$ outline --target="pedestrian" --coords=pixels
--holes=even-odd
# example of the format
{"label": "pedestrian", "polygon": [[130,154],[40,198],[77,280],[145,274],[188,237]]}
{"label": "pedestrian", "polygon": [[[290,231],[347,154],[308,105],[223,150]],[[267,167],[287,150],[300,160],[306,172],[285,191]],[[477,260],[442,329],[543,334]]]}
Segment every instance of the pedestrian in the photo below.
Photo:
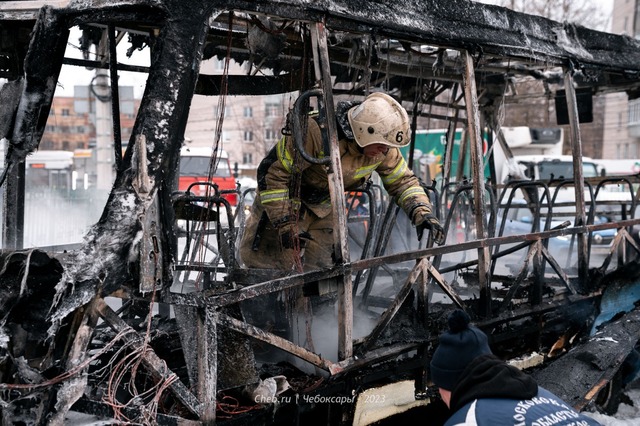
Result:
{"label": "pedestrian", "polygon": [[[246,267],[302,271],[322,269],[333,265],[334,251],[332,207],[330,203],[328,175],[325,166],[308,162],[296,153],[293,136],[284,136],[260,163],[257,174],[258,184],[256,199],[252,206],[240,244],[240,258]],[[429,199],[418,179],[408,167],[399,150],[410,142],[410,131],[408,115],[404,108],[388,94],[373,92],[360,103],[340,101],[336,109],[336,116],[344,190],[354,190],[363,186],[370,178],[374,171],[378,173],[386,190],[406,213],[415,225],[420,240],[425,229],[429,229],[436,243],[443,244],[445,237],[443,229],[434,213]],[[325,156],[323,140],[317,117],[311,116],[306,123],[307,130],[304,145],[306,152],[317,158]]]}
{"label": "pedestrian", "polygon": [[463,310],[456,310],[448,317],[449,329],[440,336],[438,345],[431,360],[430,367],[432,382],[438,387],[440,396],[452,413],[444,426],[465,425],[491,426],[522,425],[587,426],[601,425],[597,421],[578,412],[554,394],[539,386],[531,376],[506,363],[494,355],[489,346],[486,334],[470,324],[470,317]]}

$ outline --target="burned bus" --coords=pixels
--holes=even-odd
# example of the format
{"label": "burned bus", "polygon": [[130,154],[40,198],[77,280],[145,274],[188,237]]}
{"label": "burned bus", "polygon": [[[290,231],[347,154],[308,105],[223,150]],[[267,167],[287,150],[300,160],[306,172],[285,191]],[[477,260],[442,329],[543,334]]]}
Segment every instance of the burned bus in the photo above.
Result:
{"label": "burned bus", "polygon": [[[496,355],[532,372],[539,382],[579,410],[614,411],[640,334],[637,298],[639,248],[630,231],[637,225],[637,176],[584,176],[577,90],[582,94],[626,93],[631,100],[640,92],[640,45],[633,39],[469,1],[352,1],[74,0],[54,2],[22,1],[0,3],[2,98],[0,136],[8,141],[3,177],[2,360],[3,420],[31,424],[62,424],[69,411],[99,414],[125,422],[148,424],[372,424],[402,410],[434,407],[429,362],[450,310],[462,308],[489,337]],[[333,214],[333,266],[303,273],[243,267],[236,250],[245,222],[243,193],[234,211],[217,193],[187,197],[173,189],[193,95],[210,96],[222,108],[239,96],[285,94],[292,94],[284,133],[300,138],[299,120],[318,110],[327,149],[323,158],[304,158],[326,166]],[[118,73],[125,71],[148,73],[145,90],[126,151],[114,142],[115,179],[102,213],[76,250],[22,250],[23,162],[38,147],[62,65],[109,69],[112,117],[118,117]],[[447,127],[441,182],[423,182],[448,239],[442,247],[415,240],[415,231],[399,212],[397,204],[375,180],[345,194],[334,109],[338,100],[359,101],[375,90],[393,95],[409,113],[413,131]],[[499,183],[494,170],[484,174],[496,143],[511,157],[501,126],[504,109],[518,98],[520,84],[527,85],[527,97],[557,95],[565,104],[573,175],[538,181],[520,175]],[[98,45],[101,60],[65,58],[70,28],[77,26],[86,34],[87,46]],[[328,294],[335,304],[321,316],[310,296],[297,297],[309,284],[329,280],[337,284]],[[150,49],[150,66],[122,65],[115,47],[126,40],[136,49]],[[211,59],[248,64],[243,74],[200,72],[202,62]],[[591,256],[593,232],[614,229],[616,234],[602,259]],[[600,201],[597,194],[611,184],[631,193],[627,202]],[[469,158],[469,174],[451,172],[456,131],[463,132],[456,158]],[[528,228],[510,233],[511,210],[528,208]],[[277,330],[284,320],[304,325],[298,340],[285,339]],[[574,193],[573,202],[560,206],[556,194],[568,189]],[[557,222],[554,211],[570,208],[573,220]],[[595,221],[606,206],[612,221]],[[221,137],[220,125],[211,134],[212,148]],[[549,247],[563,244],[563,258]],[[114,135],[120,134],[118,118],[112,121]],[[406,164],[414,164],[410,149]]]}

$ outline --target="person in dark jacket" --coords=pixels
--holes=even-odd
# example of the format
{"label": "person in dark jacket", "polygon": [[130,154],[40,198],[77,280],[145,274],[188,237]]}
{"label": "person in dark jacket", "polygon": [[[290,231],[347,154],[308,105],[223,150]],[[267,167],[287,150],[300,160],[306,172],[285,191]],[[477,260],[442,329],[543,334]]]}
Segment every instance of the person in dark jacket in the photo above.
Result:
{"label": "person in dark jacket", "polygon": [[452,413],[445,426],[463,425],[468,426],[476,425],[481,426],[524,425],[543,426],[590,426],[601,425],[595,420],[578,412],[554,394],[539,386],[532,377],[501,360],[493,354],[488,344],[488,338],[481,330],[471,325],[469,316],[463,310],[456,310],[449,317],[449,330],[441,335],[430,364],[432,381],[439,389],[440,396]]}

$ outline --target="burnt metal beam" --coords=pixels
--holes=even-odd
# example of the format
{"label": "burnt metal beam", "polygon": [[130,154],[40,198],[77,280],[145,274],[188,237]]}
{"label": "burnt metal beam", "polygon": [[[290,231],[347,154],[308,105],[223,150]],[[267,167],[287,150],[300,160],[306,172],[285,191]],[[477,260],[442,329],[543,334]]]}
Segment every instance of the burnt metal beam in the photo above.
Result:
{"label": "burnt metal beam", "polygon": [[223,306],[236,303],[245,300],[302,285],[308,282],[318,281],[322,279],[337,277],[345,273],[344,269],[336,267],[327,270],[315,271],[269,280],[265,277],[265,282],[251,285],[220,294],[214,291],[204,291],[200,293],[192,294],[185,294],[169,293],[164,296],[164,302],[169,303],[203,307],[209,305],[218,306]]}
{"label": "burnt metal beam", "polygon": [[218,349],[218,339],[217,324],[219,315],[213,307],[206,307],[198,310],[196,317],[196,335],[198,355],[197,360],[198,379],[197,384],[197,393],[198,397],[201,402],[200,417],[206,424],[214,424],[216,417],[216,411],[218,372],[218,361],[217,357]]}
{"label": "burnt metal beam", "polygon": [[375,363],[379,363],[396,357],[404,353],[418,349],[424,344],[422,343],[405,343],[377,349],[367,352],[365,357],[353,357],[336,363],[334,368],[335,374],[342,373],[346,373],[362,367],[369,366]]}
{"label": "burnt metal beam", "polygon": [[606,271],[611,261],[614,254],[620,251],[621,244],[624,242],[628,243],[640,256],[640,248],[633,238],[624,227],[620,227],[618,231],[613,240],[609,248],[609,251],[602,264],[598,269],[603,273]]}
{"label": "burnt metal beam", "polygon": [[[449,123],[447,130],[445,151],[443,163],[443,177],[442,188],[447,188],[450,182],[453,159],[453,149],[455,142],[455,135],[458,123],[460,112],[459,108],[456,108],[453,116]],[[459,88],[459,84],[456,84],[452,90],[452,99],[456,99]],[[442,197],[446,197],[446,191],[442,191]]]}
{"label": "burnt metal beam", "polygon": [[541,304],[533,307],[523,306],[519,306],[505,312],[500,313],[489,319],[485,320],[481,319],[475,323],[479,327],[486,330],[489,330],[502,325],[525,318],[537,316],[551,312],[564,309],[569,305],[577,304],[582,302],[589,303],[593,303],[601,298],[601,293],[597,292],[584,295],[561,295],[549,301],[545,301]]}
{"label": "burnt metal beam", "polygon": [[[475,76],[475,70],[473,59],[468,51],[464,50],[462,54],[464,65],[464,84],[465,102],[467,114],[467,131],[469,137],[472,175],[473,195],[473,211],[475,215],[475,221],[476,235],[481,239],[486,238],[485,222],[486,218],[485,201],[485,186],[484,177],[483,146]],[[490,279],[490,265],[491,257],[487,246],[478,248],[478,275],[480,290],[480,314],[487,317],[491,312]]]}
{"label": "burnt metal beam", "polygon": [[116,174],[121,172],[122,153],[121,130],[120,115],[120,108],[118,78],[117,53],[117,44],[124,33],[120,33],[120,38],[116,37],[115,25],[109,24],[107,31],[108,33],[109,61],[111,102],[112,110],[113,130],[114,152]]}
{"label": "burnt metal beam", "polygon": [[463,301],[454,290],[446,281],[439,271],[435,268],[433,264],[427,263],[426,267],[430,274],[434,279],[439,286],[458,308],[464,309],[464,303]]}
{"label": "burnt metal beam", "polygon": [[523,264],[514,281],[510,286],[509,289],[504,297],[499,309],[499,312],[504,312],[510,307],[511,301],[517,292],[528,273],[529,267],[529,263],[535,255],[540,249],[539,241],[529,247],[528,252]]}
{"label": "burnt metal beam", "polygon": [[415,265],[406,279],[405,283],[397,293],[395,298],[391,304],[380,317],[379,321],[360,346],[357,352],[357,356],[362,356],[369,351],[376,341],[382,334],[395,316],[406,299],[416,281],[425,274],[425,270],[428,260],[424,257]]}
{"label": "burnt metal beam", "polygon": [[[619,77],[621,81],[637,79],[640,68],[639,42],[629,37],[587,29],[576,24],[556,22],[543,17],[518,13],[503,7],[460,0],[423,0],[411,2],[399,2],[387,4],[381,9],[379,2],[366,1],[355,4],[346,0],[322,0],[311,3],[302,0],[268,1],[212,1],[208,4],[211,9],[245,11],[249,13],[265,14],[304,22],[325,21],[332,30],[367,34],[374,33],[379,37],[409,40],[454,49],[472,49],[486,56],[518,58],[528,61],[532,59],[548,64],[562,65],[573,63],[588,69],[599,68]],[[154,2],[150,0],[122,0],[117,3],[120,9],[132,8],[156,10],[159,4],[162,9],[168,1]],[[0,19],[14,20],[25,16],[13,11],[11,4],[17,2],[9,2],[4,6],[0,6]],[[79,15],[87,10],[109,9],[96,0],[94,8],[88,1],[85,11],[66,9]]]}
{"label": "burnt metal beam", "polygon": [[572,294],[577,294],[577,290],[574,287],[569,278],[560,266],[555,259],[549,252],[547,248],[544,244],[541,244],[540,247],[541,252],[544,257],[554,270],[564,284]]}
{"label": "burnt metal beam", "polygon": [[[397,293],[395,298],[382,315],[374,328],[364,340],[359,347],[357,353],[359,357],[370,351],[376,341],[386,329],[400,309],[410,292],[415,283],[420,280],[419,292],[426,293],[427,276],[430,275],[458,308],[464,309],[464,304],[462,300],[427,258],[423,258],[418,261],[409,274],[403,286]],[[420,311],[426,311],[426,303],[424,309]],[[425,315],[422,320],[427,320]]]}
{"label": "burnt metal beam", "polygon": [[[480,247],[516,243],[527,241],[533,242],[538,240],[599,230],[626,227],[640,224],[640,219],[632,219],[624,221],[578,227],[565,228],[520,235],[487,238],[482,240],[469,241],[453,245],[436,247],[354,261],[350,265],[352,272],[410,260],[468,250],[474,250]],[[339,266],[325,270],[308,272],[270,280],[264,277],[265,282],[255,284],[223,293],[217,294],[211,290],[195,294],[185,294],[169,293],[164,295],[164,302],[190,306],[223,306],[301,285],[305,283],[338,276],[345,272]]]}
{"label": "burnt metal beam", "polygon": [[295,356],[327,371],[333,374],[339,372],[334,363],[325,359],[318,355],[283,338],[263,330],[250,324],[246,323],[224,314],[219,314],[217,320],[220,325],[228,328],[279,348]]}
{"label": "burnt metal beam", "polygon": [[[66,65],[75,66],[87,68],[100,69],[109,69],[110,65],[106,64],[101,61],[89,60],[74,58],[63,58],[63,64]],[[121,63],[117,63],[118,70],[123,71],[144,73],[148,73],[150,71],[149,67],[133,65]]]}
{"label": "burnt metal beam", "polygon": [[591,232],[596,230],[611,229],[636,225],[640,224],[640,219],[631,219],[612,223],[607,223],[550,230],[519,235],[485,238],[487,239],[468,241],[456,244],[417,250],[410,252],[400,253],[361,260],[353,261],[351,265],[352,270],[356,271],[393,263],[397,263],[409,260],[413,260],[427,256],[441,255],[461,251],[477,249],[480,247],[516,243],[520,243],[524,241],[535,241],[541,239],[547,239],[559,236],[573,235],[584,232]]}
{"label": "burnt metal beam", "polygon": [[199,74],[195,92],[197,95],[213,96],[220,96],[223,92],[223,78],[226,85],[225,92],[228,95],[264,95],[285,93],[299,90],[301,81],[302,70],[294,70],[289,73],[276,76],[264,76],[230,75],[225,76],[219,75],[213,75]]}
{"label": "burnt metal beam", "polygon": [[24,211],[24,164],[27,154],[35,150],[40,142],[48,117],[58,77],[62,64],[61,60],[66,46],[69,31],[60,17],[51,7],[45,7],[40,10],[33,32],[29,49],[25,57],[24,68],[23,90],[15,114],[15,119],[6,149],[5,165],[6,181],[5,194],[3,202],[3,247],[8,248],[20,249],[23,245]]}
{"label": "burnt metal beam", "polygon": [[[342,174],[340,145],[339,145],[332,89],[332,79],[329,72],[330,66],[327,39],[327,31],[323,23],[317,22],[312,25],[311,32],[312,45],[316,77],[324,92],[325,122],[320,123],[321,129],[325,129],[328,140],[330,162],[327,168],[327,173],[331,203],[333,210],[333,234],[334,238],[333,249],[336,264],[344,264],[350,262],[346,213],[346,207],[344,193],[344,182]],[[350,358],[353,353],[352,339],[353,325],[353,288],[351,271],[347,268],[344,274],[337,278],[343,282],[338,287],[338,356],[340,360]]]}
{"label": "burnt metal beam", "polygon": [[[573,173],[576,213],[574,225],[581,226],[586,224],[585,202],[584,189],[582,153],[582,143],[580,131],[578,112],[577,99],[572,74],[572,70],[566,70],[564,82],[566,97],[567,108],[569,117],[571,150],[573,157]],[[589,256],[588,237],[587,233],[577,234],[578,244],[578,275],[581,281],[585,283],[588,278],[588,264]]]}

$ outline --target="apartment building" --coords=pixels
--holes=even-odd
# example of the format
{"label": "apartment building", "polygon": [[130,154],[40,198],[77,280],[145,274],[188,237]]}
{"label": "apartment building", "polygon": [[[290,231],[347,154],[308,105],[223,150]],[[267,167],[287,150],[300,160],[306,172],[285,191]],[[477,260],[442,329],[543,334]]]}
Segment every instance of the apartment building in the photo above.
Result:
{"label": "apartment building", "polygon": [[[39,146],[40,150],[65,150],[70,151],[91,149],[96,147],[96,121],[100,118],[96,114],[97,102],[102,102],[96,95],[94,89],[90,86],[75,86],[73,96],[55,96],[52,105],[47,122],[46,128]],[[133,87],[124,86],[119,89],[120,107],[121,140],[124,147],[128,143],[132,130],[136,113],[140,103],[140,99],[134,99]],[[111,121],[111,114],[106,118]]]}
{"label": "apartment building", "polygon": [[[629,95],[622,93],[606,95],[602,158],[609,159],[630,159],[640,157],[640,99],[637,94],[627,96]],[[614,0],[611,32],[617,34],[623,34],[637,39],[640,34],[640,29],[638,19],[639,8],[636,0]]]}
{"label": "apartment building", "polygon": [[[228,154],[232,166],[237,164],[240,175],[255,177],[255,171],[259,163],[269,150],[281,137],[287,114],[298,94],[279,94],[262,96],[211,96],[195,95],[192,101],[185,135],[186,143],[195,146],[214,146],[219,128],[221,128],[219,144]],[[200,74],[217,75],[225,73],[225,60],[215,58],[202,62]],[[231,61],[226,72],[230,74],[249,74],[248,62],[241,64]]]}

